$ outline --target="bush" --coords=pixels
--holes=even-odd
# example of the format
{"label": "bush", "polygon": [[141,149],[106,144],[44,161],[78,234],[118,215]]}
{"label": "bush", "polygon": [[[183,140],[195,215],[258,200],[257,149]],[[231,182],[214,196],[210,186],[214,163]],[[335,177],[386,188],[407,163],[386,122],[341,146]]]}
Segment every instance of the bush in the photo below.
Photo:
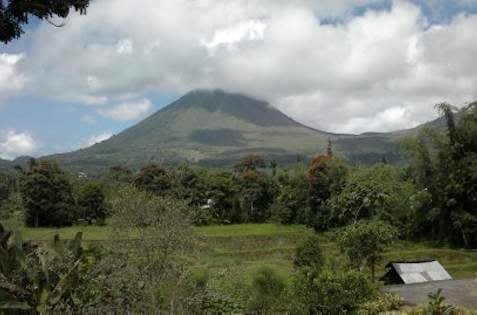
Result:
{"label": "bush", "polygon": [[319,237],[315,234],[306,239],[303,243],[297,246],[295,255],[294,260],[294,265],[301,270],[306,272],[311,271],[319,273],[323,263],[323,259],[319,243]]}
{"label": "bush", "polygon": [[398,295],[393,294],[389,293],[385,293],[383,294],[379,294],[374,300],[363,303],[360,307],[360,314],[378,314],[389,311],[398,310],[404,303],[404,299]]}
{"label": "bush", "polygon": [[295,299],[297,302],[293,313],[302,314],[333,314],[356,313],[361,305],[374,297],[376,292],[376,289],[361,272],[349,271],[335,272],[325,271],[311,278],[301,275],[297,277],[295,285]]}
{"label": "bush", "polygon": [[253,277],[252,296],[250,304],[250,309],[254,311],[262,312],[266,311],[271,310],[280,302],[280,298],[284,292],[285,288],[285,283],[284,279],[277,274],[274,270],[268,267],[261,267]]}

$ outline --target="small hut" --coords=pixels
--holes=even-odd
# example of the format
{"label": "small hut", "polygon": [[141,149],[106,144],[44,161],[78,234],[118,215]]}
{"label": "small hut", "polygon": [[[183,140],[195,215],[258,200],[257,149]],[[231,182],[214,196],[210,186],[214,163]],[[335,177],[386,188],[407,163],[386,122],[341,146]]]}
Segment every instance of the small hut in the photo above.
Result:
{"label": "small hut", "polygon": [[394,261],[390,262],[386,265],[387,271],[384,276],[380,279],[387,284],[408,284],[444,280],[451,280],[452,278],[450,275],[437,260],[422,260],[418,261]]}

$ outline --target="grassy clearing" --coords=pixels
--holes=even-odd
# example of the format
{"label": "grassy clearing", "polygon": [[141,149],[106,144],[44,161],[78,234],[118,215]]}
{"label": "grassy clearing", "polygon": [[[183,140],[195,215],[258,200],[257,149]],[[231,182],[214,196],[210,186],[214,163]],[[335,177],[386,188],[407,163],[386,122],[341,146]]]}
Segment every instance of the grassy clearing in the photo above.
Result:
{"label": "grassy clearing", "polygon": [[[248,283],[256,270],[266,264],[288,279],[293,271],[293,256],[296,245],[313,232],[302,226],[288,226],[272,224],[242,224],[240,225],[227,225],[198,227],[194,229],[200,238],[200,249],[194,258],[197,268],[208,270],[211,279],[219,285],[228,286],[236,282],[243,282]],[[471,251],[447,248],[437,248],[425,244],[405,242],[399,242],[385,254],[385,258],[377,268],[378,274],[384,272],[384,265],[390,260],[412,260],[433,258],[439,260],[454,278],[477,277],[477,251]],[[42,241],[52,240],[55,234],[59,234],[62,239],[70,239],[79,231],[83,232],[83,236],[86,241],[94,241],[111,240],[114,236],[109,226],[76,226],[59,229],[49,228],[19,228],[24,239]],[[327,235],[322,235],[319,240],[325,256],[340,261],[344,261],[335,243]]]}

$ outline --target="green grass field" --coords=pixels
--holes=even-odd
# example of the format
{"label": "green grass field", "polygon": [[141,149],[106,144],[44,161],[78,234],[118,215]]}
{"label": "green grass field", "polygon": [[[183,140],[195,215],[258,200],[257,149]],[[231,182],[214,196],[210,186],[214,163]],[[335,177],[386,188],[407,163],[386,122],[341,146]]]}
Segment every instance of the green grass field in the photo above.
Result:
{"label": "green grass field", "polygon": [[[199,227],[194,228],[200,240],[200,248],[194,256],[193,260],[198,268],[208,270],[211,279],[221,285],[232,285],[237,281],[248,283],[254,272],[260,267],[265,265],[271,267],[288,279],[293,271],[293,256],[296,245],[313,232],[302,226],[290,226],[271,224],[242,224]],[[471,251],[447,248],[437,248],[426,244],[403,242],[398,242],[385,254],[385,258],[377,269],[379,275],[384,272],[384,265],[390,260],[412,260],[433,258],[439,260],[454,278],[477,277],[477,251]],[[83,232],[84,241],[94,241],[111,240],[114,236],[109,226],[75,226],[60,229],[48,228],[19,228],[25,240],[42,241],[52,240],[55,234],[59,234],[62,239],[70,239],[79,231]],[[341,262],[345,262],[331,236],[320,235],[320,243],[324,256]]]}

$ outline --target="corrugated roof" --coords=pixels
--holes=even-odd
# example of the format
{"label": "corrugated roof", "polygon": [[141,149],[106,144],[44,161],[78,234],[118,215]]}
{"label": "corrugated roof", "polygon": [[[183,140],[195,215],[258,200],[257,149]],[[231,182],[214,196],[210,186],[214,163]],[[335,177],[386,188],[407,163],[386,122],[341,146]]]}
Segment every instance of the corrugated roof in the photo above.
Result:
{"label": "corrugated roof", "polygon": [[390,265],[394,268],[401,278],[405,284],[415,283],[419,283],[431,281],[445,280],[449,280],[453,278],[449,274],[442,266],[438,261],[427,261],[425,262],[391,262]]}

